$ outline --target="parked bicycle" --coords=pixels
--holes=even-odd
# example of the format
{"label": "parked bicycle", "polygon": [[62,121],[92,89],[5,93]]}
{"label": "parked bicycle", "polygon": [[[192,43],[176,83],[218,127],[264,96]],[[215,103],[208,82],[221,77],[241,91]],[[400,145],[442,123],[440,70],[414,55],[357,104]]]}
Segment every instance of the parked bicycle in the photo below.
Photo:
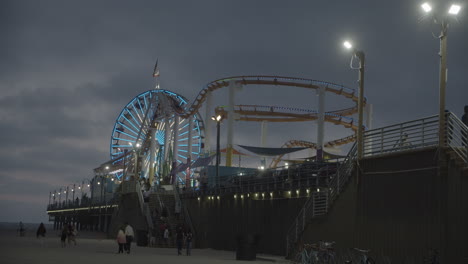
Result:
{"label": "parked bicycle", "polygon": [[[360,259],[358,264],[375,264],[375,262],[372,258],[367,255],[370,251],[371,250],[367,250],[356,248],[350,248],[355,251],[360,255]],[[350,260],[349,260],[344,263],[354,263]]]}

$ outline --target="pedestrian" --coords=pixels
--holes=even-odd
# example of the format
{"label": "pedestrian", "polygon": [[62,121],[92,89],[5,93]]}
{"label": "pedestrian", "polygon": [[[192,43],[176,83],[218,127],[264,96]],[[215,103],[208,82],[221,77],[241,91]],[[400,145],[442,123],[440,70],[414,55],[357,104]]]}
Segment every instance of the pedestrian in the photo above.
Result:
{"label": "pedestrian", "polygon": [[179,200],[177,200],[175,206],[175,207],[174,213],[176,220],[180,220],[179,219],[181,211],[181,201]]}
{"label": "pedestrian", "polygon": [[179,226],[176,231],[176,242],[178,251],[178,255],[181,255],[182,253],[182,249],[184,234],[182,226]]}
{"label": "pedestrian", "polygon": [[127,242],[126,239],[125,230],[124,232],[124,227],[121,227],[118,232],[117,237],[117,242],[119,247],[118,249],[118,253],[116,254],[124,253],[124,248]]}
{"label": "pedestrian", "polygon": [[164,231],[163,238],[164,236],[164,242],[166,246],[169,246],[169,229],[166,227]]}
{"label": "pedestrian", "polygon": [[22,238],[25,234],[25,230],[24,225],[21,220],[19,223],[19,228],[18,232],[19,230],[19,234]]}
{"label": "pedestrian", "polygon": [[74,225],[70,224],[68,226],[68,233],[67,235],[68,239],[68,244],[70,245],[72,241],[76,247],[77,242],[76,244],[76,237],[77,233],[75,228]]}
{"label": "pedestrian", "polygon": [[44,239],[46,232],[46,230],[44,224],[41,222],[37,230],[36,235],[39,240],[40,238],[40,242],[42,246],[44,243]]}
{"label": "pedestrian", "polygon": [[66,241],[68,230],[67,225],[64,225],[61,232],[61,247],[66,247]]}
{"label": "pedestrian", "polygon": [[131,248],[131,243],[133,240],[134,236],[134,232],[132,227],[127,221],[125,224],[125,228],[126,244],[126,248],[127,254],[130,254]]}
{"label": "pedestrian", "polygon": [[189,228],[186,234],[186,255],[188,256],[192,255],[191,254],[192,241],[193,235],[190,229]]}

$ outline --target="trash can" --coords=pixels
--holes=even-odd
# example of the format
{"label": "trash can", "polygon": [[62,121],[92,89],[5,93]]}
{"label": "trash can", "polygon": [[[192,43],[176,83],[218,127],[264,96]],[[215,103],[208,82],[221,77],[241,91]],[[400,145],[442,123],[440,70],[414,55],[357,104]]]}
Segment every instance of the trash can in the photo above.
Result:
{"label": "trash can", "polygon": [[136,235],[136,242],[137,246],[145,247],[148,246],[148,232],[145,230],[137,230]]}
{"label": "trash can", "polygon": [[247,235],[241,235],[237,236],[236,260],[255,260],[256,258],[256,254],[258,242],[258,235],[249,234]]}

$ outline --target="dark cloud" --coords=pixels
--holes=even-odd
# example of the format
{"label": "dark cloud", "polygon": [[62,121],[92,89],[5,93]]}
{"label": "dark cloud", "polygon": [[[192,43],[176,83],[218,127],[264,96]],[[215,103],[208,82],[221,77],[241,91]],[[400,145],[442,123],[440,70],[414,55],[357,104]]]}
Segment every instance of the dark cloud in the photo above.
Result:
{"label": "dark cloud", "polygon": [[[0,221],[16,219],[13,215],[44,222],[48,191],[90,176],[92,168],[108,159],[109,139],[115,119],[124,106],[136,95],[154,87],[151,75],[154,60],[159,57],[162,88],[174,91],[192,101],[203,86],[213,80],[236,75],[278,75],[318,79],[357,88],[357,72],[348,68],[350,55],[341,48],[342,39],[351,37],[358,47],[366,52],[366,96],[374,106],[374,125],[382,126],[436,114],[438,110],[438,40],[431,35],[439,30],[428,21],[420,21],[419,1],[378,1],[364,0],[296,1],[292,3],[281,1],[108,1],[2,1],[0,8],[0,121],[0,165],[6,174],[2,175],[0,206],[5,213]],[[460,116],[468,94],[466,86],[468,31],[466,9],[449,29],[447,108]],[[237,97],[237,103],[286,106],[316,109],[316,97],[313,91],[281,87],[253,87],[244,87]],[[309,122],[302,124],[268,124],[268,145],[277,147],[291,139],[315,141],[316,125]],[[259,144],[261,126],[257,123],[236,123],[235,144]],[[350,135],[349,130],[331,125],[327,127],[326,140]],[[328,96],[327,109],[347,108],[351,102],[335,96]],[[218,105],[227,104],[227,91],[216,91],[215,100]],[[23,189],[28,191],[29,199],[17,195]],[[37,201],[41,201],[44,206],[40,211]],[[16,207],[11,205],[12,200],[17,201]],[[28,182],[36,182],[32,189]],[[226,132],[223,124],[223,139]],[[31,213],[24,213],[23,207]]]}

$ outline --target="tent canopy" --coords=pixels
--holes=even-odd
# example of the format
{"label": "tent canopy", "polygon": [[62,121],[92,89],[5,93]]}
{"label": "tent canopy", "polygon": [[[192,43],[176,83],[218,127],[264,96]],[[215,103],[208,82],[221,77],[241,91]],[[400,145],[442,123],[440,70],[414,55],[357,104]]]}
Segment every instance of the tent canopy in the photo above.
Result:
{"label": "tent canopy", "polygon": [[273,148],[257,147],[251,146],[237,145],[240,147],[248,151],[256,154],[260,156],[275,156],[282,155],[302,150],[307,149],[307,147],[293,148]]}

